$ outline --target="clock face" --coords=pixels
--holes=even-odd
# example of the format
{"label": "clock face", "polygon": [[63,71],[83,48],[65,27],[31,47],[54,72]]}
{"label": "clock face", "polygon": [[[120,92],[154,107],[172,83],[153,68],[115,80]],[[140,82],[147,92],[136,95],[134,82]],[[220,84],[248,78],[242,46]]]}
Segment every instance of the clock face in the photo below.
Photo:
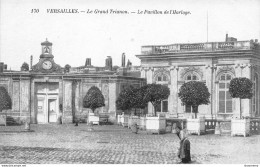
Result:
{"label": "clock face", "polygon": [[52,64],[51,61],[44,61],[42,65],[43,69],[47,69],[47,70],[52,68]]}

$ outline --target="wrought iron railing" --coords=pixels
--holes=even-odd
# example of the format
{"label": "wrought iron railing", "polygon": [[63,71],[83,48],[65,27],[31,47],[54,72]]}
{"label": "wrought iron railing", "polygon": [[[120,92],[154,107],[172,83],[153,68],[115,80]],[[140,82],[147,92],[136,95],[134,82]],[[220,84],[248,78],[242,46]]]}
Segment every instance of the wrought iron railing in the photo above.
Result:
{"label": "wrought iron railing", "polygon": [[251,119],[250,122],[250,134],[260,134],[260,119]]}

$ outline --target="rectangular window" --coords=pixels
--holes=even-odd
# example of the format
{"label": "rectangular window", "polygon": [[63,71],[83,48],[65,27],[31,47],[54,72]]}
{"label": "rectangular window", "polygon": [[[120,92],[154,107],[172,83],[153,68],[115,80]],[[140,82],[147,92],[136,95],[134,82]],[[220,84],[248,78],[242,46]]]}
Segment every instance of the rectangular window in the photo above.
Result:
{"label": "rectangular window", "polygon": [[165,76],[163,76],[163,81],[167,81],[167,77]]}
{"label": "rectangular window", "polygon": [[225,80],[225,75],[221,75],[220,80]]}
{"label": "rectangular window", "polygon": [[168,101],[162,101],[163,106],[162,104],[163,108],[162,111],[164,112],[168,112]]}
{"label": "rectangular window", "polygon": [[228,100],[227,102],[226,100],[226,113],[232,113],[232,100]]}
{"label": "rectangular window", "polygon": [[221,89],[225,89],[225,83],[219,83],[219,88]]}
{"label": "rectangular window", "polygon": [[191,105],[186,105],[185,108],[186,113],[191,113],[192,112],[192,108]]}
{"label": "rectangular window", "polygon": [[158,81],[161,81],[162,80],[160,75],[158,78]]}

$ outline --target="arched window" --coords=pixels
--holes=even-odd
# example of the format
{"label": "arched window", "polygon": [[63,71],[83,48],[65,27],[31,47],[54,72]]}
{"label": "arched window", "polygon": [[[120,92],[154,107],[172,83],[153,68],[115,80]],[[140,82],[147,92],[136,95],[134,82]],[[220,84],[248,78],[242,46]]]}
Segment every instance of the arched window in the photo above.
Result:
{"label": "arched window", "polygon": [[256,73],[253,79],[253,90],[252,105],[252,113],[256,115],[254,116],[258,116],[259,115],[258,104],[259,97],[258,90],[259,89],[258,86],[258,77]]}
{"label": "arched window", "polygon": [[[155,78],[157,84],[161,84],[167,86],[168,86],[168,83],[169,79],[167,74],[163,73],[159,73]],[[156,111],[161,112],[168,112],[168,99],[166,99],[162,101],[161,102],[158,106],[157,104]]]}
{"label": "arched window", "polygon": [[186,76],[185,80],[188,81],[192,81],[199,80],[198,76],[194,74],[190,74],[186,75]]}
{"label": "arched window", "polygon": [[160,81],[168,81],[168,79],[166,75],[162,74],[161,74],[156,77],[156,81],[162,82]]}
{"label": "arched window", "polygon": [[232,78],[232,76],[228,73],[224,73],[220,75],[218,79],[219,79],[218,100],[218,112],[221,113],[232,113],[232,97],[230,96],[229,89],[230,82]]}

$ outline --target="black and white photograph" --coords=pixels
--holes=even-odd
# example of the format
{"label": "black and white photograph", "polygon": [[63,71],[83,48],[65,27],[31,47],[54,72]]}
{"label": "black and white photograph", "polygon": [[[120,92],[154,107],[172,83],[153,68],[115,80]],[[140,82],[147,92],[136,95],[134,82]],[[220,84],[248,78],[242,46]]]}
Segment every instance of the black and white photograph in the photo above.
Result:
{"label": "black and white photograph", "polygon": [[60,166],[113,165],[143,165],[147,164],[160,165],[195,166],[195,165],[256,167],[260,166],[260,0],[104,0],[0,0],[0,167]]}

